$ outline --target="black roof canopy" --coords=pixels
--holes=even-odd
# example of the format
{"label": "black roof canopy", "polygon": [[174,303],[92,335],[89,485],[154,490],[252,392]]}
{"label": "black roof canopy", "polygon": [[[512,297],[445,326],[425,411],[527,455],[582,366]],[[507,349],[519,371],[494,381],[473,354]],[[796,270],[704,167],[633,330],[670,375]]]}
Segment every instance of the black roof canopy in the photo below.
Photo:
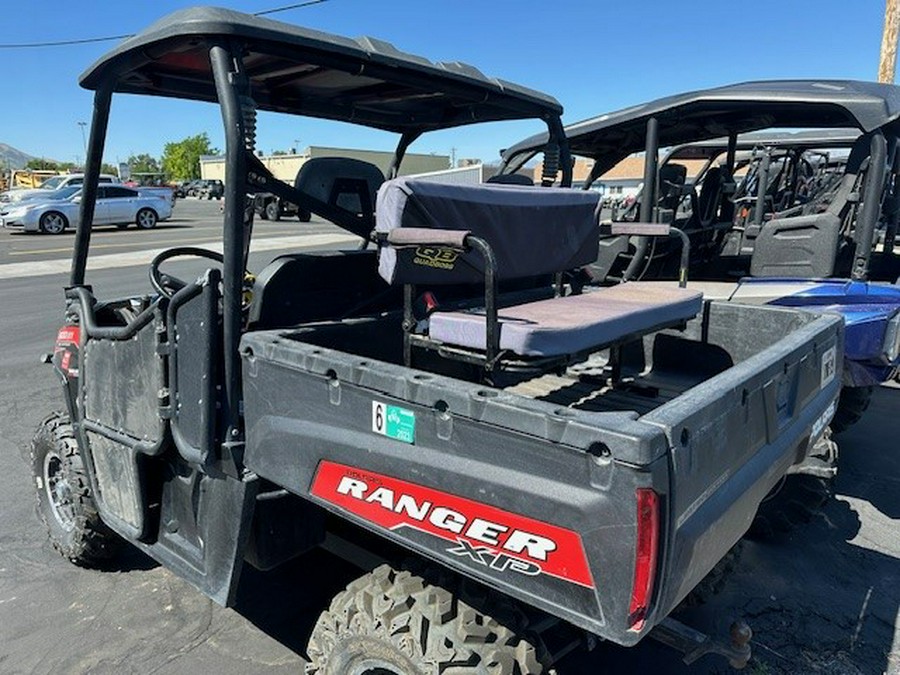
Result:
{"label": "black roof canopy", "polygon": [[210,45],[227,42],[241,46],[253,97],[259,109],[351,122],[399,133],[448,128],[470,123],[511,119],[559,117],[563,108],[554,98],[528,88],[486,76],[472,66],[460,62],[438,63],[398,50],[389,43],[371,38],[346,38],[225,9],[201,7],[174,12],[117,46],[81,75],[80,84],[87,89],[98,89],[111,78],[114,91],[215,102],[217,98],[209,57]]}
{"label": "black roof canopy", "polygon": [[[868,132],[896,121],[900,115],[900,87],[872,82],[827,80],[775,80],[742,83],[670,96],[615,112],[598,116],[567,126],[566,131],[572,153],[592,158],[609,168],[624,156],[644,149],[647,120],[654,116],[659,121],[659,147],[671,146],[763,129],[782,128],[855,128]],[[547,142],[547,134],[538,134],[515,144],[504,153],[505,158],[540,148]]]}

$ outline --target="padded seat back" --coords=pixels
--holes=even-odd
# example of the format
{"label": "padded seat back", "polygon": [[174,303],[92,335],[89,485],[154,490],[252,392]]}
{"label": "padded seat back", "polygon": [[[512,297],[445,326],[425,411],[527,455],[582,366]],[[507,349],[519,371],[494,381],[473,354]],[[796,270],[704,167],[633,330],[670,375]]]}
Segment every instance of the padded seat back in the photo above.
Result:
{"label": "padded seat back", "polygon": [[660,167],[658,172],[659,192],[658,204],[662,209],[676,210],[682,198],[682,189],[685,183],[687,170],[686,166],[675,163],[669,163]]}
{"label": "padded seat back", "polygon": [[[310,198],[336,208],[350,219],[373,218],[375,198],[378,189],[384,181],[384,175],[378,167],[368,162],[350,158],[326,157],[310,159],[303,164],[296,177],[294,187]],[[328,217],[334,214],[319,214]]]}
{"label": "padded seat back", "polygon": [[756,239],[751,259],[750,274],[756,277],[800,277],[825,278],[833,275],[838,252],[841,225],[841,221],[835,214],[826,212],[821,214],[769,220],[764,224]]}
{"label": "padded seat back", "polygon": [[306,322],[332,319],[352,311],[354,307],[362,306],[368,313],[400,306],[399,293],[387,293],[390,289],[376,273],[374,250],[361,251],[329,251],[302,253],[279,256],[263,269],[255,280],[249,314],[249,323],[254,329],[284,327]]}
{"label": "padded seat back", "polygon": [[706,227],[713,223],[717,216],[725,180],[725,176],[721,167],[710,167],[703,179],[698,196],[696,221],[699,226]]}
{"label": "padded seat back", "polygon": [[[514,185],[450,185],[399,177],[384,183],[378,193],[376,231],[386,233],[398,228],[420,228],[466,231],[487,241],[495,255],[497,277],[501,280],[518,279],[568,270],[588,264],[596,258],[599,238],[599,193],[555,188],[536,188]],[[386,245],[380,251],[379,274],[391,284],[437,284],[482,283],[484,279],[484,262],[475,251],[465,252],[446,247],[416,246],[396,248]]]}
{"label": "padded seat back", "polygon": [[521,185],[526,186],[534,186],[534,182],[532,178],[524,174],[514,173],[512,174],[496,174],[487,179],[486,183],[491,184]]}

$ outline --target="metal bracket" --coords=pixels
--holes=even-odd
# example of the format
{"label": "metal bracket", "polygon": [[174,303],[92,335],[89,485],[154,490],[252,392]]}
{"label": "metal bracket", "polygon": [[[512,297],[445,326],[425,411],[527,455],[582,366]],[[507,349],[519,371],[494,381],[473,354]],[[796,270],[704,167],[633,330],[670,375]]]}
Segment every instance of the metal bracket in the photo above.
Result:
{"label": "metal bracket", "polygon": [[648,635],[658,641],[684,654],[683,661],[688,666],[706,654],[718,654],[728,659],[730,665],[736,669],[743,669],[751,657],[751,647],[752,631],[747,623],[741,619],[731,624],[730,631],[730,639],[728,643],[717,640],[670,617],[666,617]]}

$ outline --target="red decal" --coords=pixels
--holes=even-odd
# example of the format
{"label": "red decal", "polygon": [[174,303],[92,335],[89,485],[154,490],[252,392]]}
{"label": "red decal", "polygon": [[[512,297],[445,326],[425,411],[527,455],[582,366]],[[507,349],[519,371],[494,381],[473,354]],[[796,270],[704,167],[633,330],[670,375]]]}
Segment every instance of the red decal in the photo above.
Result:
{"label": "red decal", "polygon": [[323,460],[312,483],[311,494],[377,525],[392,530],[408,526],[456,544],[450,552],[456,555],[463,555],[496,569],[512,569],[526,574],[545,573],[592,589],[594,585],[579,534],[572,531],[451,494],[386,476]]}
{"label": "red decal", "polygon": [[79,346],[80,342],[80,326],[63,326],[58,332],[56,343],[56,348],[60,349],[65,346],[70,345]]}

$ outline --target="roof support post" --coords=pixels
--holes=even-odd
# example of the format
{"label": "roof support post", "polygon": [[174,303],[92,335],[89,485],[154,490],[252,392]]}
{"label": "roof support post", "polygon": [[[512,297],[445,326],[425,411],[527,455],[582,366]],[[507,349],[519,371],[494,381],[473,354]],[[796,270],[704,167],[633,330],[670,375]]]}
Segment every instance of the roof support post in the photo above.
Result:
{"label": "roof support post", "polygon": [[399,169],[406,152],[411,144],[421,136],[421,131],[417,131],[407,132],[403,134],[396,148],[388,169],[387,179],[393,179],[399,177]]}
{"label": "roof support post", "polygon": [[856,249],[854,255],[852,274],[852,279],[863,281],[868,280],[869,268],[869,260],[871,255],[875,232],[881,208],[881,200],[887,169],[887,142],[882,132],[878,131],[872,135],[870,143],[869,167],[866,173],[865,183],[862,190],[862,203],[860,207],[855,228]]}
{"label": "roof support post", "polygon": [[640,221],[647,223],[654,222],[653,213],[656,200],[656,187],[658,167],[658,121],[656,117],[650,117],[647,122],[645,142],[645,158],[642,191],[640,209]]}
{"label": "roof support post", "polygon": [[[647,121],[645,140],[645,156],[643,180],[639,216],[640,222],[647,223],[654,222],[654,215],[656,199],[656,188],[658,168],[658,135],[659,125],[656,117],[650,117]],[[635,246],[635,251],[623,274],[625,280],[632,279],[640,266],[644,263],[649,241],[649,237],[638,237]]]}
{"label": "roof support post", "polygon": [[83,286],[90,240],[92,224],[98,190],[98,186],[112,97],[113,85],[109,81],[95,92],[93,113],[79,211],[79,221],[77,225],[70,278],[70,286]]}
{"label": "roof support post", "polygon": [[223,410],[225,435],[223,445],[243,442],[243,430],[240,415],[240,402],[242,397],[239,349],[242,321],[242,295],[244,260],[244,215],[246,183],[245,129],[241,108],[241,83],[245,81],[240,56],[220,43],[211,47],[209,54],[224,125],[226,154],[223,237],[223,324],[224,398]]}

